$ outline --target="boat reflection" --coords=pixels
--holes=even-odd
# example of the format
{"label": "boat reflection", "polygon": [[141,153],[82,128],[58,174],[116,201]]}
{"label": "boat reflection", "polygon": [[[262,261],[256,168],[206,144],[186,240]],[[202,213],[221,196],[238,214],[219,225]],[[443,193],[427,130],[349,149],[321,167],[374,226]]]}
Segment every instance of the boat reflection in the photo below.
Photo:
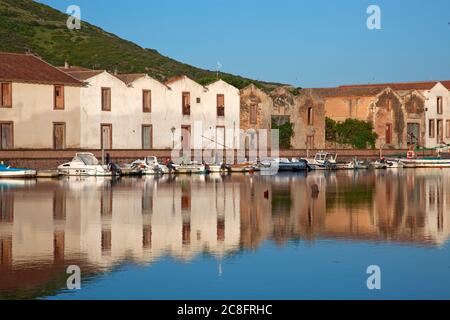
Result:
{"label": "boat reflection", "polygon": [[255,175],[154,177],[118,180],[111,178],[87,178],[77,177],[58,180],[39,181],[34,184],[22,184],[3,182],[0,191],[0,297],[37,297],[51,295],[65,287],[65,267],[75,264],[81,267],[85,275],[106,272],[123,263],[149,264],[167,255],[182,262],[188,262],[205,253],[220,259],[239,251],[258,248],[266,240],[274,240],[279,246],[291,240],[312,242],[322,239],[395,242],[416,245],[440,246],[448,240],[450,228],[450,172],[431,169],[394,171],[328,172],[289,174],[268,177]]}

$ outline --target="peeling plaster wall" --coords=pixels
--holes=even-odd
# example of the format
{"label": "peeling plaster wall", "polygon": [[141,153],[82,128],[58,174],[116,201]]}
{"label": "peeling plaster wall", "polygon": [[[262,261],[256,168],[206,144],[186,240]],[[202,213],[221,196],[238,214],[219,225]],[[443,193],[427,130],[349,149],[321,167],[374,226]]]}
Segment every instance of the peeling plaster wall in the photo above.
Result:
{"label": "peeling plaster wall", "polygon": [[[270,130],[272,125],[272,116],[288,116],[293,125],[294,133],[291,143],[293,149],[306,149],[307,136],[314,136],[314,146],[308,147],[319,149],[325,147],[325,113],[324,100],[320,98],[314,93],[312,89],[303,89],[298,96],[293,95],[287,88],[280,87],[267,94],[253,85],[251,85],[241,90],[241,129],[245,131],[251,129],[258,130],[263,129]],[[257,120],[255,124],[250,123],[250,110],[252,106],[257,106]],[[312,108],[313,116],[313,121],[312,125],[308,125],[308,108]]]}

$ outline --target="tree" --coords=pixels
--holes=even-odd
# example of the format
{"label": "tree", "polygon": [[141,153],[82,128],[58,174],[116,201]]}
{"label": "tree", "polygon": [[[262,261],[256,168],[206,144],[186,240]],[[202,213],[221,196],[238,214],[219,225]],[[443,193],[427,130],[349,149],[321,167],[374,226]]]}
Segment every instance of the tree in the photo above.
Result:
{"label": "tree", "polygon": [[326,121],[326,138],[328,141],[332,141],[336,142],[340,144],[347,144],[357,149],[364,149],[369,147],[373,149],[375,146],[376,140],[378,136],[373,130],[373,124],[370,122],[353,119],[348,119],[344,122],[338,123],[331,119],[327,118]]}

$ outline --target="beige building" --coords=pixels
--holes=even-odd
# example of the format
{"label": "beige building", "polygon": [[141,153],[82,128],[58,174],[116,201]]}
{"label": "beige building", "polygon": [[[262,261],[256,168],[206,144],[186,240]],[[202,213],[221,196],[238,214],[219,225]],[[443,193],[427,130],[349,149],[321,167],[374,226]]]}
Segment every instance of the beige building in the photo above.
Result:
{"label": "beige building", "polygon": [[42,149],[55,149],[76,148],[80,147],[81,129],[80,116],[80,94],[83,83],[32,55],[8,53],[0,53],[0,133],[1,139],[0,150],[37,148]]}

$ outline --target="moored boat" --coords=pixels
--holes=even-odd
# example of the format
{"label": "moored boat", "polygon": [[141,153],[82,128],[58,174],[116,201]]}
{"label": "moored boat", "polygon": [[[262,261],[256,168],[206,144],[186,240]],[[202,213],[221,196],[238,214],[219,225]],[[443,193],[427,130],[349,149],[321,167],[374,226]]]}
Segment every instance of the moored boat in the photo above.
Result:
{"label": "moored boat", "polygon": [[311,169],[316,170],[335,170],[338,168],[337,163],[337,154],[332,152],[326,152],[320,151],[322,152],[318,152],[315,156],[314,159],[306,159],[307,162]]}
{"label": "moored boat", "polygon": [[0,178],[32,178],[36,177],[36,170],[17,168],[13,168],[4,164],[0,164]]}
{"label": "moored boat", "polygon": [[101,165],[96,157],[91,153],[77,153],[71,161],[58,166],[58,170],[61,175],[70,176],[113,176],[113,171],[106,166]]}

